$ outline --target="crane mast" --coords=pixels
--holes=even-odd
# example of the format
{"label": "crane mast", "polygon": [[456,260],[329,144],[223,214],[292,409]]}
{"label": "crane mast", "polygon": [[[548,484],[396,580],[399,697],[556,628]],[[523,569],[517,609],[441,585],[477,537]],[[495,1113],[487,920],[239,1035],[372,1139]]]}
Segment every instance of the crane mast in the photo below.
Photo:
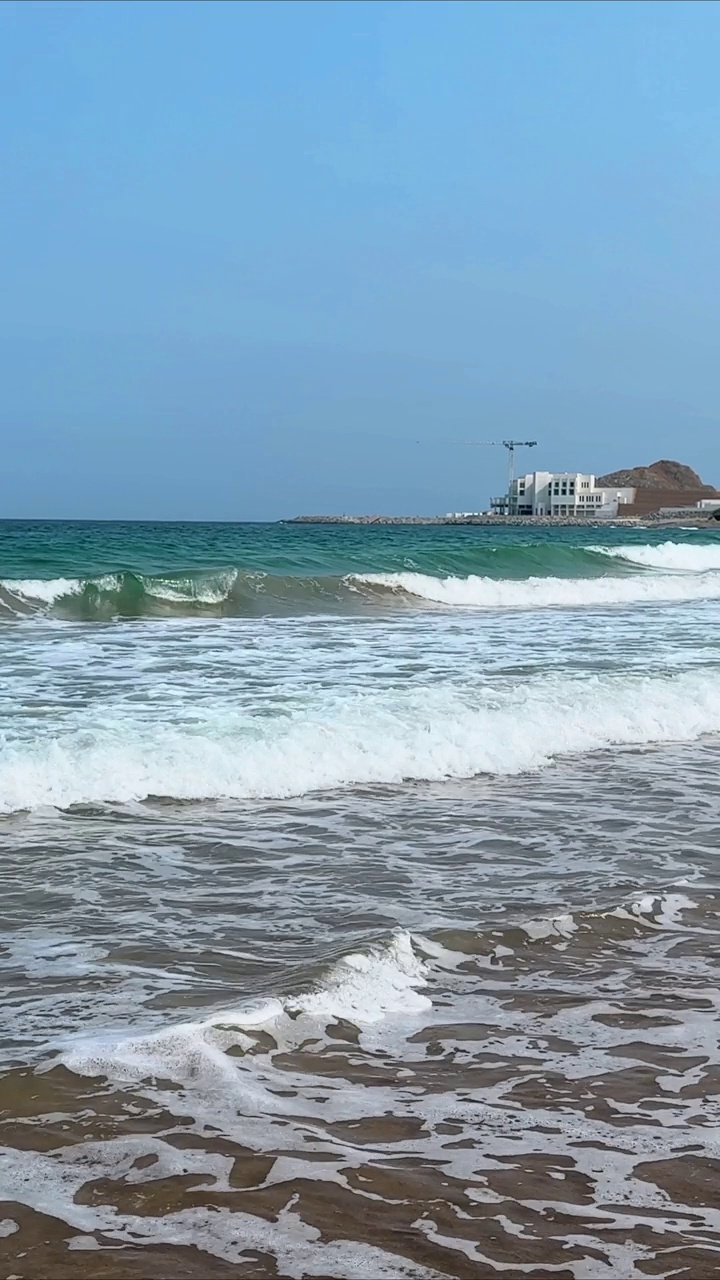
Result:
{"label": "crane mast", "polygon": [[507,515],[513,515],[514,457],[516,448],[525,447],[531,448],[536,446],[538,442],[534,440],[503,440],[501,441],[479,441],[468,442],[469,446],[486,447],[505,447],[508,451],[508,478],[507,501]]}

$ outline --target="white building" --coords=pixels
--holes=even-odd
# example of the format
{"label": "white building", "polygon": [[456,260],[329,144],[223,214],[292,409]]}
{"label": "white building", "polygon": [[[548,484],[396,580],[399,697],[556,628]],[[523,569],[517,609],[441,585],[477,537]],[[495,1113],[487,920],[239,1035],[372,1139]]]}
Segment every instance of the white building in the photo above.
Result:
{"label": "white building", "polygon": [[491,511],[495,514],[508,514],[528,516],[615,518],[623,505],[631,504],[635,498],[635,489],[631,487],[619,488],[604,488],[596,486],[595,475],[584,473],[555,473],[536,471],[517,478],[513,482],[509,504],[507,495],[491,500]]}

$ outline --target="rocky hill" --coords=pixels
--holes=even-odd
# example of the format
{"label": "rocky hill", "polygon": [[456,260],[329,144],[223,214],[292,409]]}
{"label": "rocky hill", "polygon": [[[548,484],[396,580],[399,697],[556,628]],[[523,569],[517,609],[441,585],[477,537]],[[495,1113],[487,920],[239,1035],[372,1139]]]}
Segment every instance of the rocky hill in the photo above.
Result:
{"label": "rocky hill", "polygon": [[648,466],[621,470],[599,477],[597,482],[600,486],[615,487],[633,486],[637,489],[658,489],[681,492],[685,491],[706,492],[711,496],[717,492],[712,485],[705,484],[696,472],[688,466],[672,460],[660,460]]}

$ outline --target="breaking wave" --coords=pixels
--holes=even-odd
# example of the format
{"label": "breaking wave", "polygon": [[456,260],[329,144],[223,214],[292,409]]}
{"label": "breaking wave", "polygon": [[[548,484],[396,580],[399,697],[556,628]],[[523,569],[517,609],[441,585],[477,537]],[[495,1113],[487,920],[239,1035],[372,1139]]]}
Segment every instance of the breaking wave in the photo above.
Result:
{"label": "breaking wave", "polygon": [[487,609],[532,609],[556,607],[585,607],[679,602],[708,599],[720,599],[720,572],[694,575],[651,574],[628,577],[601,577],[586,579],[532,577],[522,581],[499,581],[479,576],[438,578],[412,573],[370,575],[356,579],[361,586],[385,590],[446,606],[459,606]]}
{"label": "breaking wave", "polygon": [[370,609],[429,605],[489,609],[520,609],[620,605],[720,598],[720,544],[670,543],[608,547],[563,547],[546,544],[487,547],[452,553],[425,554],[392,571],[357,571],[334,573],[252,571],[235,567],[144,575],[128,571],[81,577],[0,579],[0,617],[7,619],[41,616],[72,620],[108,620],[116,617],[243,616],[353,612]]}
{"label": "breaking wave", "polygon": [[619,559],[629,564],[672,572],[693,573],[705,573],[713,571],[720,571],[720,540],[711,545],[692,542],[678,543],[668,541],[661,544],[649,545],[623,546],[615,548],[599,547],[591,549],[604,556]]}
{"label": "breaking wave", "polygon": [[250,1051],[257,1046],[251,1034],[273,1028],[292,1033],[292,1024],[303,1015],[322,1025],[340,1019],[357,1025],[372,1024],[392,1014],[418,1014],[430,1008],[431,1002],[421,991],[427,984],[427,964],[415,948],[409,932],[399,930],[388,941],[340,958],[321,979],[296,995],[275,997],[214,1012],[207,1020],[184,1023],[151,1034],[87,1041],[64,1054],[64,1064],[78,1075],[104,1075],[116,1080],[135,1080],[154,1075],[185,1082],[232,1084],[237,1075],[237,1060],[225,1056],[230,1045]]}
{"label": "breaking wave", "polygon": [[[218,1088],[231,1095],[239,1086],[247,1092],[248,1080],[238,1078],[238,1055],[268,1051],[268,1041],[257,1037],[272,1035],[271,1045],[299,1043],[308,1035],[308,1020],[320,1028],[340,1020],[360,1028],[388,1018],[421,1018],[433,1005],[427,991],[436,970],[451,971],[471,959],[503,964],[516,953],[541,944],[565,948],[576,937],[606,944],[611,939],[622,941],[686,927],[684,913],[698,905],[684,894],[670,889],[642,894],[604,910],[567,912],[556,916],[523,919],[484,931],[441,930],[427,936],[397,929],[389,938],[341,957],[294,995],[279,995],[214,1011],[208,1017],[163,1027],[151,1032],[82,1037],[61,1055],[65,1067],[81,1076],[104,1076],[119,1083],[161,1078],[197,1088]],[[264,1106],[272,1112],[272,1095],[263,1098]]]}
{"label": "breaking wave", "polygon": [[689,740],[720,730],[720,686],[714,669],[702,668],[674,675],[541,676],[514,685],[436,686],[365,693],[338,690],[312,692],[290,712],[215,710],[199,706],[190,723],[163,722],[125,706],[55,728],[52,737],[10,739],[0,746],[0,812],[89,803],[126,803],[159,796],[181,800],[276,799],[360,785],[399,785],[408,781],[458,779],[481,775],[511,775],[542,768],[557,757],[606,749],[612,746]]}

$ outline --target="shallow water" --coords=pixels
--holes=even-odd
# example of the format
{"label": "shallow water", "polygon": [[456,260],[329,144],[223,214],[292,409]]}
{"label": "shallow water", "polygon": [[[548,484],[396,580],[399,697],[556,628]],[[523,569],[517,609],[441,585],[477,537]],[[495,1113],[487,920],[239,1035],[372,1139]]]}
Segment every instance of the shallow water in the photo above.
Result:
{"label": "shallow water", "polygon": [[[278,567],[280,532],[267,530],[269,568],[261,569],[262,530],[233,530],[236,571],[301,577],[304,586],[287,605],[199,616],[187,599],[169,616],[136,617],[114,602],[70,616],[93,574],[170,572],[168,532],[109,526],[83,530],[71,564],[72,531],[44,526],[29,537],[27,564],[17,526],[0,573],[13,606],[0,626],[0,968],[3,977],[0,1253],[7,1276],[477,1277],[713,1276],[720,1265],[717,849],[720,832],[720,544],[709,535],[661,536],[568,530],[535,534],[525,575],[508,573],[528,552],[504,532],[405,530],[364,546],[303,529],[302,558]],[[367,579],[423,557],[423,579],[365,593],[337,586],[349,572]],[[182,557],[199,572],[211,533],[184,528]],[[333,591],[306,590],[320,559]],[[81,584],[58,594],[58,578]]]}

